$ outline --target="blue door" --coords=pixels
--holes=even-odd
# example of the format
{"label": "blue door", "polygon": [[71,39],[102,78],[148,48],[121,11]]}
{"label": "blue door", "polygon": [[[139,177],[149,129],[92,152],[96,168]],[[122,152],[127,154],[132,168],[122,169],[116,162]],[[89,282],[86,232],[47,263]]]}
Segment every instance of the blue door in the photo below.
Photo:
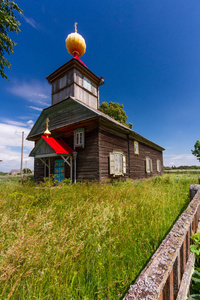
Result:
{"label": "blue door", "polygon": [[58,184],[64,181],[65,175],[65,171],[64,160],[60,159],[62,160],[56,160],[54,163],[54,172],[55,184]]}

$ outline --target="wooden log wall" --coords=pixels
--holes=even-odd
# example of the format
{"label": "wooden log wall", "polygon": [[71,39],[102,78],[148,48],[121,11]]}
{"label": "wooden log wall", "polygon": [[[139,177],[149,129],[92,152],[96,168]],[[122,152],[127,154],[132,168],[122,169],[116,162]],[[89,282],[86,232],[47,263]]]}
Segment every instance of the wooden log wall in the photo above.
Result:
{"label": "wooden log wall", "polygon": [[[114,150],[123,152],[126,157],[126,173],[123,178],[139,179],[151,177],[157,175],[161,175],[163,172],[163,157],[162,152],[140,142],[138,142],[139,148],[139,155],[134,153],[134,141],[138,141],[125,133],[119,132],[113,129],[109,129],[102,125],[99,125],[99,164],[100,180],[104,181],[109,178],[111,179],[112,177],[109,173],[109,153],[114,151]],[[149,173],[146,172],[146,157],[149,157],[152,161],[153,168],[153,172]],[[161,172],[157,172],[157,160],[160,160],[161,166]]]}
{"label": "wooden log wall", "polygon": [[101,125],[100,124],[99,131],[99,173],[100,181],[105,181],[108,179],[112,179],[113,177],[114,176],[110,175],[109,165],[110,167],[109,160],[109,153],[114,151],[121,151],[126,157],[126,168],[127,172],[125,176],[122,178],[128,178],[128,146],[127,135],[123,133],[117,132],[113,130],[109,130],[103,126]]}
{"label": "wooden log wall", "polygon": [[[85,132],[85,148],[76,148],[75,150],[78,154],[76,163],[77,167],[76,178],[77,176],[77,181],[81,181],[88,180],[88,181],[99,180],[99,168],[98,170],[99,165],[98,144],[98,129],[97,125],[95,121],[91,121],[84,124]],[[63,132],[58,132],[53,136],[56,138],[62,138],[73,150],[74,146],[74,129],[67,131]],[[44,181],[44,165],[40,159],[35,159],[34,168],[34,176],[36,181]],[[51,165],[50,170],[50,174],[54,176],[54,162],[58,159],[63,159],[59,156],[50,159],[50,163]],[[70,169],[67,163],[65,163],[65,178],[70,178]],[[48,168],[46,168],[46,175],[48,178]],[[73,180],[74,178],[74,162],[73,164]]]}
{"label": "wooden log wall", "polygon": [[[163,157],[162,152],[159,151],[150,147],[151,146],[144,145],[143,143],[139,142],[139,155],[135,154],[134,153],[134,139],[130,138],[130,144],[129,148],[130,156],[130,178],[135,179],[148,178],[157,175],[161,175],[163,172]],[[146,170],[146,157],[148,157],[152,160],[152,164],[153,170],[151,173],[147,173]],[[161,166],[161,173],[157,172],[157,160],[160,160]]]}
{"label": "wooden log wall", "polygon": [[72,86],[74,78],[74,70],[71,70],[70,72],[66,74],[62,77],[56,80],[52,83],[52,105],[53,105],[61,101],[66,97],[70,96],[74,96],[74,87]]}
{"label": "wooden log wall", "polygon": [[36,182],[44,181],[44,166],[41,160],[36,158],[34,160],[34,178]]}
{"label": "wooden log wall", "polygon": [[98,166],[99,166],[98,145],[98,130],[96,126],[92,126],[88,127],[85,127],[85,148],[83,149],[75,149],[78,153],[77,158],[77,181],[82,181],[87,180],[91,181],[95,180],[98,181],[99,179],[99,171]]}
{"label": "wooden log wall", "polygon": [[[113,179],[113,177],[110,173],[109,153],[114,151],[122,151],[126,158],[126,174],[114,178],[115,179],[128,179],[126,178],[137,179],[146,178],[157,175],[161,175],[163,172],[163,161],[162,152],[155,149],[138,141],[139,146],[139,154],[134,154],[134,141],[137,141],[133,137],[122,131],[118,131],[113,128],[109,128],[103,124],[94,119],[89,121],[82,122],[79,126],[85,128],[85,148],[76,148],[77,154],[77,181],[90,180],[105,181],[109,179]],[[62,138],[73,150],[74,146],[74,130],[78,127],[68,126],[68,128],[55,131],[53,136],[56,138]],[[44,166],[43,168],[40,162],[35,163],[35,178],[39,178],[40,181],[44,176]],[[152,160],[153,170],[150,174],[146,172],[146,157],[148,157]],[[54,174],[54,160],[59,158],[51,159],[51,174]],[[157,172],[157,160],[160,160],[161,166],[161,172]],[[67,164],[65,164],[66,173],[65,176],[68,177],[69,173],[69,169]],[[55,121],[52,115],[51,122]]]}

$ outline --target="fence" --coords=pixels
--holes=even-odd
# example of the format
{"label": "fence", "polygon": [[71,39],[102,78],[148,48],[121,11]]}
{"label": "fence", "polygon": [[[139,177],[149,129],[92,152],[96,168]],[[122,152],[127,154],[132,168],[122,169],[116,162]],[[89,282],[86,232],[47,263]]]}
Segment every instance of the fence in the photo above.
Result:
{"label": "fence", "polygon": [[190,193],[191,201],[188,207],[179,218],[169,233],[163,241],[144,270],[143,270],[133,286],[132,284],[127,294],[125,295],[124,300],[175,300],[182,300],[187,299],[187,295],[189,294],[189,285],[193,271],[194,259],[194,254],[190,252],[190,236],[197,231],[200,214],[200,185],[192,185],[190,188]]}

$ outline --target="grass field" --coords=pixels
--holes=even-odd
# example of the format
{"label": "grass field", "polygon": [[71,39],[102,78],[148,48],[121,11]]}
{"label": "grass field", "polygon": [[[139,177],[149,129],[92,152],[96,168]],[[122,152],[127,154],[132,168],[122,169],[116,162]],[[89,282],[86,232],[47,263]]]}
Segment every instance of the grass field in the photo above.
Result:
{"label": "grass field", "polygon": [[187,207],[189,200],[189,184],[197,183],[198,175],[166,175],[148,180],[119,182],[111,184],[85,183],[73,185],[66,185],[50,188],[44,184],[36,185],[31,182],[20,182],[14,178],[0,177],[0,299],[82,299],[86,300],[97,299],[122,299],[131,284],[137,277],[183,210]]}
{"label": "grass field", "polygon": [[191,174],[189,175],[193,174],[196,174],[200,176],[200,169],[173,169],[169,170],[164,170],[164,173],[167,174]]}

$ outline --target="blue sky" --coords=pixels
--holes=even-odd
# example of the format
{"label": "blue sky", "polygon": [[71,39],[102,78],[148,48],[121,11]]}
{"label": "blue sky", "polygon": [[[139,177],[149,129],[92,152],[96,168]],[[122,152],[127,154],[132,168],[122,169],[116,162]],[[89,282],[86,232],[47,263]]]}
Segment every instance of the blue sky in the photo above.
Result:
{"label": "blue sky", "polygon": [[[164,164],[169,166],[174,165],[200,165],[196,158],[191,154],[191,150],[200,136],[199,124],[200,96],[200,0],[113,0],[77,1],[18,0],[17,3],[24,13],[16,15],[21,24],[21,31],[18,35],[11,33],[10,35],[18,45],[14,47],[14,54],[7,56],[12,65],[12,70],[6,69],[6,73],[10,80],[0,78],[0,99],[1,103],[0,118],[0,160],[0,172],[20,167],[21,136],[23,130],[26,136],[39,115],[42,109],[50,105],[51,89],[45,78],[71,58],[65,47],[65,39],[69,33],[74,32],[74,23],[78,22],[78,31],[85,39],[87,47],[86,52],[81,59],[96,75],[105,77],[105,83],[100,89],[100,101],[112,101],[122,103],[129,118],[128,122],[133,123],[133,130],[165,148],[164,155]],[[24,164],[33,170],[33,160],[27,156],[33,147],[32,142],[25,141],[24,156]]]}

